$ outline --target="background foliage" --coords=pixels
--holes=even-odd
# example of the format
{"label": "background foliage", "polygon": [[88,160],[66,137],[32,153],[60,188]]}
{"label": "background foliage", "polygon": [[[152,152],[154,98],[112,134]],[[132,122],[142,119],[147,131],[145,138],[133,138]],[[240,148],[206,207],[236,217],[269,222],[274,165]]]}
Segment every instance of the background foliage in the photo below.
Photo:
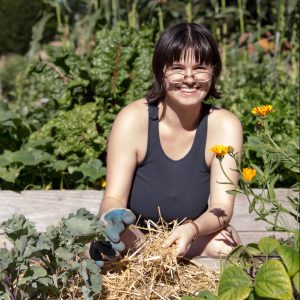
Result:
{"label": "background foliage", "polygon": [[[271,103],[275,110],[269,118],[270,129],[275,141],[280,142],[291,155],[299,155],[299,55],[299,2],[291,0],[222,1],[181,1],[103,0],[25,1],[15,2],[0,0],[0,27],[1,48],[0,77],[0,184],[2,189],[101,188],[101,181],[105,176],[106,140],[115,116],[124,105],[145,95],[151,84],[151,55],[160,31],[170,24],[180,21],[191,21],[203,23],[212,31],[219,44],[224,67],[220,82],[223,98],[213,104],[232,110],[241,120],[245,130],[244,163],[262,164],[258,144],[254,133],[253,116],[249,113],[254,106]],[[299,180],[299,173],[289,172],[289,165],[282,163],[277,186],[290,186]],[[26,26],[32,28],[30,36],[22,33]],[[21,9],[21,5],[30,6],[29,1],[33,5],[31,10]],[[12,18],[16,24],[7,30]]]}

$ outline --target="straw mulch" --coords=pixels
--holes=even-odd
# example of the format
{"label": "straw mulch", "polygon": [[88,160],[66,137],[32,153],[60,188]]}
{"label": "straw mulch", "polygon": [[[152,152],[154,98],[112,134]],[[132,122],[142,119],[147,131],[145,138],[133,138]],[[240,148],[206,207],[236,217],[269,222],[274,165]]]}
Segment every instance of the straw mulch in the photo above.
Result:
{"label": "straw mulch", "polygon": [[[215,291],[218,280],[219,274],[204,267],[196,264],[186,259],[177,259],[175,253],[175,247],[171,247],[166,249],[161,248],[161,244],[169,234],[166,224],[162,219],[159,225],[150,221],[147,222],[147,232],[143,240],[133,247],[122,260],[116,261],[106,262],[102,274],[102,292],[99,299],[114,300],[130,299],[135,300],[165,299],[168,300],[179,299],[184,295],[191,295],[198,290],[206,290]],[[173,229],[180,224],[173,222]]]}

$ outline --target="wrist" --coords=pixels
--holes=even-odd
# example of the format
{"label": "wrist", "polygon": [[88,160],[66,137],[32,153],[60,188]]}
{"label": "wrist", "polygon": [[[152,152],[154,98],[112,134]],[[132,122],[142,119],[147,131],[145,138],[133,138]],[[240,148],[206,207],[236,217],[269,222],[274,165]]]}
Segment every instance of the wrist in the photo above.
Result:
{"label": "wrist", "polygon": [[181,224],[192,224],[193,228],[194,226],[195,231],[195,235],[193,240],[194,240],[200,235],[200,231],[198,225],[192,220],[188,219],[186,220]]}

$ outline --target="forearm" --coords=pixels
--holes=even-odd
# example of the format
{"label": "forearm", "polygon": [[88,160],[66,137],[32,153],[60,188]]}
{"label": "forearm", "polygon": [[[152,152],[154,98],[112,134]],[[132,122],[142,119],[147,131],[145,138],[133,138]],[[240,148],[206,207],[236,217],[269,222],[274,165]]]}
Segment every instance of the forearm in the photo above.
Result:
{"label": "forearm", "polygon": [[126,208],[125,202],[120,199],[108,195],[104,195],[104,197],[101,203],[99,211],[99,217],[103,214],[110,210],[118,208]]}
{"label": "forearm", "polygon": [[223,205],[216,205],[209,207],[207,211],[194,221],[197,225],[199,229],[199,234],[202,235],[207,235],[212,233],[217,232],[228,226],[232,216],[232,211],[233,211],[232,207],[227,207]]}

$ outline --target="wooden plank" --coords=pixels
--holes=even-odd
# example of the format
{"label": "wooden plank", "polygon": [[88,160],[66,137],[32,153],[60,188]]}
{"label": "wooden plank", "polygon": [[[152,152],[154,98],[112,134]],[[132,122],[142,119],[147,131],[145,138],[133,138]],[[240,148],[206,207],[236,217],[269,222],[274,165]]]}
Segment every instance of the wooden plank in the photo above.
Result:
{"label": "wooden plank", "polygon": [[[23,191],[20,193],[9,191],[0,191],[0,224],[9,218],[15,213],[19,213],[24,214],[27,218],[36,223],[37,231],[44,231],[50,225],[56,225],[62,217],[66,217],[78,209],[84,207],[96,215],[103,196],[103,191],[87,190],[52,190],[48,191]],[[249,214],[249,204],[244,195],[238,195],[235,201],[234,214],[230,224],[237,229],[240,235],[244,244],[251,242],[258,241],[261,236],[269,236],[269,232],[266,231],[266,223],[262,221],[255,221],[256,213]],[[291,196],[292,192],[287,189],[276,189],[277,198],[284,202],[287,196]],[[288,216],[283,217],[288,226],[297,227],[296,221]],[[0,228],[0,248],[6,241],[3,236],[3,229]],[[277,232],[276,237],[281,237]],[[260,190],[254,190],[258,193]],[[287,238],[284,235],[282,238]]]}

